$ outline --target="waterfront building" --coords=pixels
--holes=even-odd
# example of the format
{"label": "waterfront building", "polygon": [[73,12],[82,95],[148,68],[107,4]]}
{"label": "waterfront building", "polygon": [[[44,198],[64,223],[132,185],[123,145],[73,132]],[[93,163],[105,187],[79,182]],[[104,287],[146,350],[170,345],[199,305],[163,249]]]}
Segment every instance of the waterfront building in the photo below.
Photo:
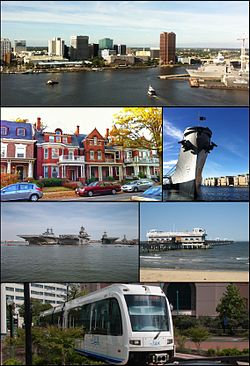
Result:
{"label": "waterfront building", "polygon": [[48,55],[51,56],[58,56],[63,57],[64,53],[64,39],[63,41],[60,37],[56,37],[51,40],[48,40]]}
{"label": "waterfront building", "polygon": [[70,47],[70,59],[73,61],[78,61],[87,60],[89,57],[89,37],[87,36],[71,36]]}
{"label": "waterfront building", "polygon": [[26,51],[26,40],[14,40],[14,52],[19,53],[24,52],[22,51]]}
{"label": "waterfront building", "polygon": [[181,246],[181,248],[186,249],[184,248],[191,249],[195,247],[198,248],[203,248],[205,244],[206,235],[207,235],[205,230],[201,228],[193,228],[193,231],[165,231],[152,229],[147,232],[146,236],[148,239],[148,243],[164,243],[168,244],[168,243]]}
{"label": "waterfront building", "polygon": [[37,142],[36,146],[37,148],[37,155],[36,174],[37,178],[66,178],[72,180],[85,180],[85,158],[83,154],[83,146],[81,142],[86,135],[80,135],[78,126],[75,134],[68,134],[63,132],[61,128],[57,128],[52,132],[45,132],[43,129],[41,119],[37,117],[37,122],[35,126],[35,138]]}
{"label": "waterfront building", "polygon": [[89,58],[91,59],[95,57],[98,57],[99,51],[99,44],[92,43],[94,44],[89,44],[88,49],[89,47]]}
{"label": "waterfront building", "polygon": [[99,48],[100,50],[107,49],[113,49],[113,40],[109,38],[106,38],[99,40]]}
{"label": "waterfront building", "polygon": [[109,56],[114,55],[116,55],[116,50],[104,49],[102,50],[101,51],[101,57],[106,60],[110,59],[109,58]]}
{"label": "waterfront building", "polygon": [[116,44],[114,44],[113,49],[114,49],[116,53],[115,53],[117,56],[118,52],[118,45]]}
{"label": "waterfront building", "polygon": [[245,187],[249,186],[249,174],[239,174],[241,175],[234,176],[214,177],[209,177],[204,179],[203,185],[208,186],[215,186],[213,187],[219,186],[223,187],[222,186],[226,187],[230,186],[241,187],[239,186]]}
{"label": "waterfront building", "polygon": [[105,62],[107,65],[111,65],[122,66],[134,65],[136,61],[136,57],[131,55],[110,55],[105,57]]}
{"label": "waterfront building", "polygon": [[2,61],[8,64],[11,60],[11,54],[12,50],[11,45],[11,41],[7,38],[1,38],[1,61]]}
{"label": "waterfront building", "polygon": [[159,59],[160,57],[160,48],[150,48],[150,58],[153,59]]}
{"label": "waterfront building", "polygon": [[160,35],[160,64],[162,65],[175,64],[176,60],[176,34],[172,32],[162,32]]}
{"label": "waterfront building", "polygon": [[118,54],[121,55],[126,55],[126,45],[122,44],[118,44]]}
{"label": "waterfront building", "polygon": [[17,122],[2,120],[1,123],[1,173],[8,173],[19,174],[20,181],[21,180],[28,177],[32,178],[33,174],[35,158],[34,151],[35,140],[33,138],[32,129],[32,125],[25,120],[21,120]]}

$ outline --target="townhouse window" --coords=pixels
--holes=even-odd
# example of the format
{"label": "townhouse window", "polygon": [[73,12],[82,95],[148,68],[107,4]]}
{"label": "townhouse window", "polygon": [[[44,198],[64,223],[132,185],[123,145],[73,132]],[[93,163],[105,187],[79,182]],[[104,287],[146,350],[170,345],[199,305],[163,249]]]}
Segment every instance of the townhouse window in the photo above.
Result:
{"label": "townhouse window", "polygon": [[63,143],[67,144],[68,142],[68,138],[67,137],[63,137],[62,140]]}
{"label": "townhouse window", "polygon": [[25,158],[26,156],[26,145],[21,145],[22,144],[18,145],[14,145],[16,146],[16,152],[15,157],[20,158]]}
{"label": "townhouse window", "polygon": [[1,126],[1,136],[6,136],[8,133],[8,128],[5,126]]}
{"label": "townhouse window", "polygon": [[52,151],[52,158],[55,159],[59,157],[59,149],[53,148]]}
{"label": "townhouse window", "polygon": [[44,150],[44,159],[48,159],[48,150],[46,147]]}
{"label": "townhouse window", "polygon": [[116,160],[120,160],[120,151],[116,151],[115,155],[116,153],[115,157],[116,155]]}
{"label": "townhouse window", "polygon": [[55,142],[60,143],[61,141],[61,136],[55,136]]}
{"label": "townhouse window", "polygon": [[94,151],[92,150],[90,150],[90,160],[94,160]]}
{"label": "townhouse window", "polygon": [[58,167],[54,167],[56,166],[52,167],[52,176],[53,178],[57,178],[58,176]]}
{"label": "townhouse window", "polygon": [[98,160],[101,160],[102,158],[102,151],[99,150],[97,153]]}
{"label": "townhouse window", "polygon": [[43,169],[43,174],[44,178],[48,178],[48,166],[44,166]]}
{"label": "townhouse window", "polygon": [[49,138],[49,142],[54,142],[54,136],[50,135]]}
{"label": "townhouse window", "polygon": [[94,145],[97,145],[98,142],[97,137],[94,137],[93,140]]}
{"label": "townhouse window", "polygon": [[7,156],[7,144],[3,144],[2,142],[1,147],[1,158],[6,158]]}
{"label": "townhouse window", "polygon": [[16,132],[17,136],[25,136],[26,134],[26,129],[24,128],[17,128]]}
{"label": "townhouse window", "polygon": [[132,151],[127,151],[127,158],[132,158]]}

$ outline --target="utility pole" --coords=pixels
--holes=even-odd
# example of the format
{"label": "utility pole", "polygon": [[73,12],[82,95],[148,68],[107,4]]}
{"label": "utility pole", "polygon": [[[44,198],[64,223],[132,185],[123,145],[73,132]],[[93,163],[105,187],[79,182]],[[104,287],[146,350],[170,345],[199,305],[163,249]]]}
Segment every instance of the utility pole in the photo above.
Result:
{"label": "utility pole", "polygon": [[32,320],[32,312],[30,298],[30,284],[26,282],[24,284],[24,296],[25,312],[24,316],[25,326],[25,353],[26,365],[32,365],[32,336],[31,332]]}

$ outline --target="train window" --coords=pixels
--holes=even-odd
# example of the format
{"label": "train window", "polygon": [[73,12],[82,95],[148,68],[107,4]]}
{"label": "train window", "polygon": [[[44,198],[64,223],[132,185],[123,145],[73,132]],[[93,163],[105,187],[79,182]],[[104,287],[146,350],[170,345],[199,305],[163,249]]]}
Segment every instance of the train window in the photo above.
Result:
{"label": "train window", "polygon": [[139,295],[125,295],[125,299],[128,307],[129,317],[130,315],[131,326],[133,331],[165,331],[169,330],[169,319],[167,306],[165,297],[161,296]]}
{"label": "train window", "polygon": [[87,305],[82,306],[81,310],[82,318],[82,325],[83,327],[85,332],[88,333],[90,330],[90,320],[91,308],[91,304],[87,304]]}
{"label": "train window", "polygon": [[115,298],[111,298],[110,301],[110,324],[109,335],[118,336],[122,335],[122,322],[120,308],[118,302]]}
{"label": "train window", "polygon": [[92,310],[91,329],[91,333],[96,334],[108,334],[109,324],[109,303],[108,299],[106,300],[102,300],[92,304]]}

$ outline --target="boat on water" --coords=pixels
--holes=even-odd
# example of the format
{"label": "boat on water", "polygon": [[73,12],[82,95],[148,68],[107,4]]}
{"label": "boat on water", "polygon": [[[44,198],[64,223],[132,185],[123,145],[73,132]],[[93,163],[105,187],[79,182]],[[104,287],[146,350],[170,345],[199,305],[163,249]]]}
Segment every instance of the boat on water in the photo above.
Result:
{"label": "boat on water", "polygon": [[48,85],[52,85],[59,84],[59,82],[55,80],[49,80],[45,83]]}
{"label": "boat on water", "polygon": [[120,238],[118,237],[108,237],[106,230],[102,236],[101,240],[102,244],[115,244],[115,241]]}
{"label": "boat on water", "polygon": [[156,92],[154,88],[150,85],[149,86],[147,94],[148,94],[148,95],[153,97],[156,96]]}
{"label": "boat on water", "polygon": [[79,237],[78,235],[70,234],[66,234],[64,235],[59,235],[59,244],[62,245],[78,245],[79,243]]}
{"label": "boat on water", "polygon": [[90,235],[88,234],[83,226],[81,226],[78,237],[79,238],[78,241],[79,239],[79,244],[84,244],[89,243],[90,239]]}
{"label": "boat on water", "polygon": [[200,188],[202,181],[202,171],[206,161],[207,156],[214,147],[217,146],[215,143],[211,142],[212,132],[208,127],[195,126],[186,128],[183,135],[183,139],[179,141],[180,145],[180,150],[177,163],[175,167],[169,171],[165,177],[164,184],[164,189],[171,189],[179,191],[182,194],[190,196],[196,199],[200,192]]}
{"label": "boat on water", "polygon": [[59,237],[55,235],[52,228],[47,228],[47,230],[43,233],[39,235],[17,235],[22,238],[30,244],[28,245],[52,245],[59,244]]}

